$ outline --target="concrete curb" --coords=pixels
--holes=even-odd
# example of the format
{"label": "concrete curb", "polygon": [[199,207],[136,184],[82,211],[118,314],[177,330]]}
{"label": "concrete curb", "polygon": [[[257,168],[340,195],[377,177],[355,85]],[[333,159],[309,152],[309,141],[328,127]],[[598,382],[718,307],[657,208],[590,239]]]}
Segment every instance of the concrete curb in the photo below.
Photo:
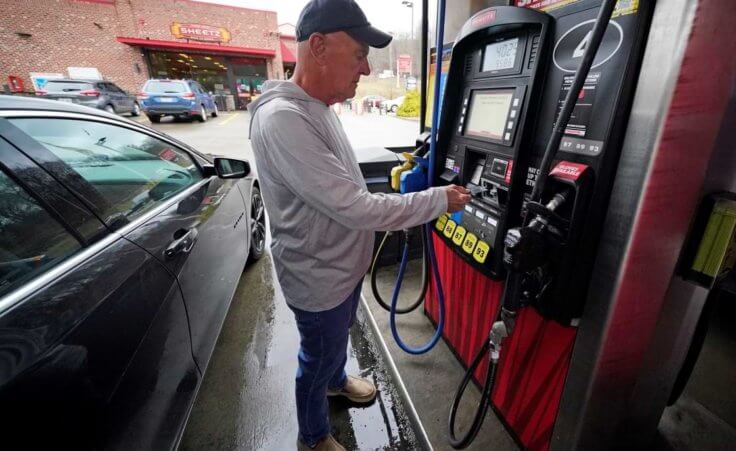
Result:
{"label": "concrete curb", "polygon": [[361,292],[361,303],[365,314],[368,319],[368,323],[375,338],[379,346],[380,351],[387,365],[399,396],[404,404],[407,415],[415,431],[416,437],[422,449],[428,451],[434,451],[422,422],[409,395],[396,365],[384,340],[373,315],[365,298]]}

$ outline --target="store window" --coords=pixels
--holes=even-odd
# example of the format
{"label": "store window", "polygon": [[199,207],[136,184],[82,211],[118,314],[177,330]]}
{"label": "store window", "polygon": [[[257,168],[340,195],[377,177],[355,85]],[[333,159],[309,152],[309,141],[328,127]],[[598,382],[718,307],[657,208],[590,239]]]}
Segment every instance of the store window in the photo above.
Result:
{"label": "store window", "polygon": [[267,68],[265,60],[254,58],[232,58],[233,70],[237,90],[239,107],[243,108],[249,103],[261,94],[263,83],[268,79],[267,72]]}
{"label": "store window", "polygon": [[212,55],[150,51],[149,53],[152,78],[187,79],[197,80],[208,92],[218,93],[229,90],[227,70],[228,62],[226,58],[222,56]]}

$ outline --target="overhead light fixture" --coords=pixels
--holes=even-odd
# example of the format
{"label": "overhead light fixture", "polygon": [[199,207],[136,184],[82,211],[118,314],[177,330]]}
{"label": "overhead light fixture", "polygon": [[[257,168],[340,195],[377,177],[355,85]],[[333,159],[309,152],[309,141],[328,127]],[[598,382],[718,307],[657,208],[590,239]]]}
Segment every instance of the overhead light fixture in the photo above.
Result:
{"label": "overhead light fixture", "polygon": [[183,53],[181,53],[177,54],[185,58],[188,58],[188,55]]}
{"label": "overhead light fixture", "polygon": [[212,58],[208,56],[203,57],[207,60],[212,60]]}
{"label": "overhead light fixture", "polygon": [[184,61],[180,59],[175,60],[180,63],[184,63]]}

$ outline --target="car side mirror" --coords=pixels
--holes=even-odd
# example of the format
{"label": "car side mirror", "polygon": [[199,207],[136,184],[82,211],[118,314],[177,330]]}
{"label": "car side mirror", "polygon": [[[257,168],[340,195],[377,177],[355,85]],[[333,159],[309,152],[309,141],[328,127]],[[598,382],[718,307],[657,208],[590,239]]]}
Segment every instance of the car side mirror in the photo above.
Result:
{"label": "car side mirror", "polygon": [[251,172],[250,164],[246,161],[228,158],[215,157],[214,162],[214,166],[216,174],[219,178],[226,179],[234,179],[247,177]]}

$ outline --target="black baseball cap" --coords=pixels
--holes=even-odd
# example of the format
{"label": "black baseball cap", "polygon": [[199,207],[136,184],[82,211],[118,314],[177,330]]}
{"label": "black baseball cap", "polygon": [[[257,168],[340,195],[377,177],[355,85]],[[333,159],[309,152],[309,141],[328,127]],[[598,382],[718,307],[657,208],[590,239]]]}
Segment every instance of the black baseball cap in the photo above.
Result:
{"label": "black baseball cap", "polygon": [[371,26],[362,10],[354,0],[312,0],[305,6],[300,15],[296,28],[297,42],[305,41],[314,33],[329,33],[343,31],[358,41],[377,48],[384,48],[391,42],[392,36]]}

